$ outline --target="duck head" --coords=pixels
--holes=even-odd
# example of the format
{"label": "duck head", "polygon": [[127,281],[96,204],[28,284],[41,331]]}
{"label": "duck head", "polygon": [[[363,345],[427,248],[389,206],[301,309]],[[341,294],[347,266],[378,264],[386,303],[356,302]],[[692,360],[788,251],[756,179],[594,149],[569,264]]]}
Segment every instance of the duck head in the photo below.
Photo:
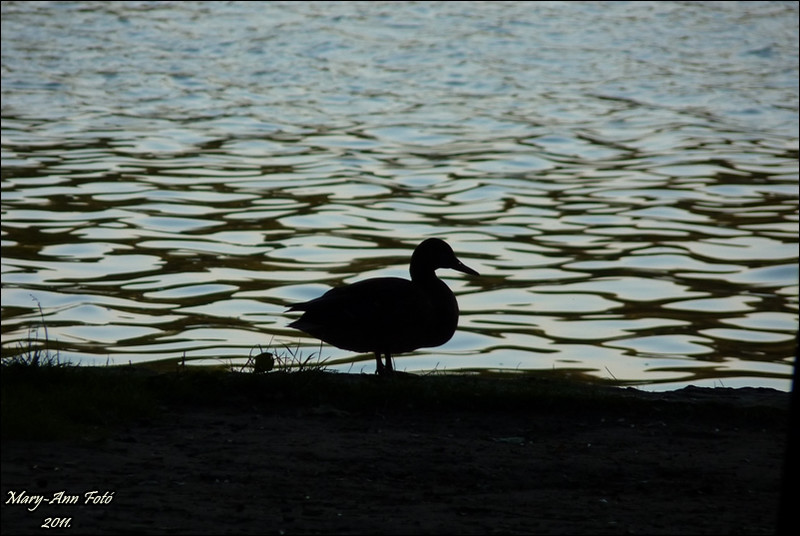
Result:
{"label": "duck head", "polygon": [[412,255],[411,264],[410,268],[412,280],[432,274],[436,269],[443,268],[453,269],[471,275],[479,275],[478,272],[465,265],[458,259],[450,246],[443,240],[436,238],[430,238],[425,240],[417,246]]}

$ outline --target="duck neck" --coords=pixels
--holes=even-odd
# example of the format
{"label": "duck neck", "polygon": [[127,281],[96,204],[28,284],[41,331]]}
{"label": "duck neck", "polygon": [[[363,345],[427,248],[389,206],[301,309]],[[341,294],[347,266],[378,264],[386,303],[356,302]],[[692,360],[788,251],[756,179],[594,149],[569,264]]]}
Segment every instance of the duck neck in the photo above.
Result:
{"label": "duck neck", "polygon": [[428,266],[423,266],[411,263],[410,272],[412,282],[419,284],[426,285],[439,281],[435,273],[435,270]]}

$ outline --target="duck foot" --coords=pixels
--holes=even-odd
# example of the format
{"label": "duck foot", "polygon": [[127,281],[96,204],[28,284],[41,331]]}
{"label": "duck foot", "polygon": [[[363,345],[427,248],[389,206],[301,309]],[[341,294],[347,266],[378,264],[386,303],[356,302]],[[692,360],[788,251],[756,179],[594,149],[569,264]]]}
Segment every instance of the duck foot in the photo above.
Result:
{"label": "duck foot", "polygon": [[385,366],[380,354],[376,352],[375,354],[376,360],[376,374],[381,376],[386,375],[392,375],[394,371],[391,356],[390,354],[385,354]]}

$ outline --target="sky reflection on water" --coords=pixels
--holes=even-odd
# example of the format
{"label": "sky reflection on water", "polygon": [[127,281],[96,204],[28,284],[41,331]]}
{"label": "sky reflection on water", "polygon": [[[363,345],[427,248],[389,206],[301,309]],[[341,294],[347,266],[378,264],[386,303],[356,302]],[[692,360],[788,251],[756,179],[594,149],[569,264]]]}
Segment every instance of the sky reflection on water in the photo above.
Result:
{"label": "sky reflection on water", "polygon": [[[797,3],[400,3],[3,3],[3,10],[2,145],[2,327],[4,356],[43,331],[38,305],[63,357],[88,364],[137,362],[182,357],[202,363],[243,363],[256,347],[287,345],[316,353],[318,343],[287,327],[286,306],[313,297],[335,285],[375,276],[406,276],[410,251],[424,237],[443,236],[480,278],[440,272],[460,299],[460,329],[447,345],[398,358],[397,367],[407,370],[513,369],[520,370],[578,369],[600,377],[664,388],[684,385],[766,385],[788,390],[798,322],[798,90]],[[371,373],[372,358],[323,347],[335,370]]]}

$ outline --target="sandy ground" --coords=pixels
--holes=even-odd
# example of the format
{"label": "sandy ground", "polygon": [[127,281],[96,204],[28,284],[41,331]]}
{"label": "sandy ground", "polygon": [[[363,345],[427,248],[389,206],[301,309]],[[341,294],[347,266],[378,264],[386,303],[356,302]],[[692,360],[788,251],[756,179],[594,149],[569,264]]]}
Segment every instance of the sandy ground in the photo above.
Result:
{"label": "sandy ground", "polygon": [[[2,534],[43,533],[43,524],[70,526],[57,531],[86,534],[772,534],[775,530],[785,443],[788,394],[766,389],[686,389],[665,394],[642,393],[643,405],[607,408],[589,400],[583,407],[521,408],[511,411],[368,409],[355,413],[324,406],[266,410],[239,406],[208,408],[171,407],[156,421],[123,425],[101,440],[2,441]],[[45,497],[39,505],[11,500],[38,495]],[[86,503],[86,493],[94,491],[97,502]],[[663,404],[649,404],[653,396],[664,400]]]}

